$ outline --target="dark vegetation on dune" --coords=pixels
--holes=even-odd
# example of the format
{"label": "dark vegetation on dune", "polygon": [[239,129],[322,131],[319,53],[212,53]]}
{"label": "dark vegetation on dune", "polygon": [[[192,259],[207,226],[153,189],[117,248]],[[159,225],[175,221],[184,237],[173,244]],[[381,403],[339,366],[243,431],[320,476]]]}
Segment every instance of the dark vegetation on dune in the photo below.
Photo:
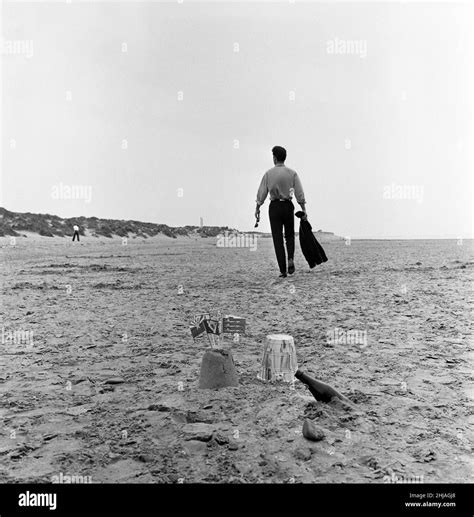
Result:
{"label": "dark vegetation on dune", "polygon": [[102,219],[95,217],[88,217],[62,218],[55,215],[11,212],[0,206],[0,236],[20,236],[22,231],[31,232],[50,237],[59,236],[73,236],[73,225],[77,224],[80,228],[79,233],[83,236],[88,229],[92,236],[102,236],[111,238],[115,235],[123,237],[131,234],[141,237],[146,238],[160,234],[174,238],[180,235],[187,236],[214,237],[228,229],[228,227],[208,226],[201,227],[197,226],[171,227],[164,224],[159,224],[128,220]]}

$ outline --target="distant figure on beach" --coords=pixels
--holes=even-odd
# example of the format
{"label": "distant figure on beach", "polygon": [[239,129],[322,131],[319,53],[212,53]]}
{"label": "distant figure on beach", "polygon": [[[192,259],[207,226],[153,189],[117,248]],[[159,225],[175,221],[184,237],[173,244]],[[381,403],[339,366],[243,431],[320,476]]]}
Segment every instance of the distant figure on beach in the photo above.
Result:
{"label": "distant figure on beach", "polygon": [[77,235],[77,240],[80,241],[79,234],[79,227],[76,225],[74,225],[73,228],[74,232],[72,241],[74,242]]}
{"label": "distant figure on beach", "polygon": [[[265,173],[262,179],[257,193],[255,218],[259,221],[260,215],[260,207],[264,202],[269,192],[270,194],[269,216],[274,246],[280,272],[280,277],[287,277],[287,273],[293,274],[295,270],[294,263],[294,239],[294,206],[291,200],[293,191],[302,210],[306,215],[304,193],[300,179],[295,171],[285,166],[287,152],[283,147],[275,146],[272,150],[274,166]],[[286,266],[286,257],[283,239],[283,226],[284,230],[288,259],[288,272]]]}

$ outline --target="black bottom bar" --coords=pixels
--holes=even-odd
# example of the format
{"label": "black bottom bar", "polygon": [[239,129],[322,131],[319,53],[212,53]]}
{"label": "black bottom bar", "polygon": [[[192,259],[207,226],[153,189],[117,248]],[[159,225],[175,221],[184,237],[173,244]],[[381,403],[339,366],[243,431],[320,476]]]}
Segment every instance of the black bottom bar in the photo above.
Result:
{"label": "black bottom bar", "polygon": [[333,484],[293,485],[219,485],[185,484],[163,485],[87,484],[0,485],[0,517],[29,514],[42,515],[93,515],[116,514],[185,515],[193,516],[201,514],[217,513],[225,515],[257,515],[272,513],[315,515],[366,515],[371,512],[380,515],[454,515],[473,515],[472,486],[455,484],[381,484],[377,485],[355,484],[337,485]]}

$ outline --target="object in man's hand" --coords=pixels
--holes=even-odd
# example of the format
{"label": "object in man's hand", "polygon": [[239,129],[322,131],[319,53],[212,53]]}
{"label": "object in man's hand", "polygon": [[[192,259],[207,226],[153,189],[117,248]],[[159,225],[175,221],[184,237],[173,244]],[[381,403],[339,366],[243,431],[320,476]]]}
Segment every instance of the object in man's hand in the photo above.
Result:
{"label": "object in man's hand", "polygon": [[256,222],[254,226],[254,228],[257,228],[260,220],[260,214],[258,213],[256,217]]}
{"label": "object in man's hand", "polygon": [[302,211],[295,212],[296,217],[300,218],[299,235],[299,239],[302,252],[309,265],[310,268],[314,268],[315,266],[327,261],[328,260],[324,250],[314,235],[312,229],[311,225],[307,219],[306,213]]}

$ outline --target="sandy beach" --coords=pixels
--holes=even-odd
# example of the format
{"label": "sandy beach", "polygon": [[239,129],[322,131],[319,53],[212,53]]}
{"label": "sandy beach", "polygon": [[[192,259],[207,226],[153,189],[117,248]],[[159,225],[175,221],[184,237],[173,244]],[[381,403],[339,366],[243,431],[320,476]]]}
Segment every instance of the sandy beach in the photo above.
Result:
{"label": "sandy beach", "polygon": [[[0,371],[0,459],[0,482],[53,482],[56,476],[76,476],[76,482],[213,483],[380,483],[414,479],[429,483],[472,481],[472,332],[469,307],[473,274],[473,241],[352,241],[349,246],[338,242],[324,244],[329,261],[309,273],[297,244],[295,276],[279,280],[271,239],[259,239],[257,249],[216,247],[215,239],[130,238],[124,246],[120,238],[83,238],[79,244],[64,238],[26,237],[11,244],[9,238],[0,238],[2,269],[2,367]],[[239,377],[240,386],[216,390],[197,389],[201,359],[209,345],[206,337],[192,341],[189,326],[194,314],[216,309],[247,319],[247,332],[237,344],[227,335],[223,346],[232,352]],[[351,400],[352,404],[316,402],[303,384],[263,383],[257,379],[265,336],[282,332],[294,337],[299,367],[337,389]],[[311,443],[300,432],[307,417],[324,431],[324,440]],[[348,331],[357,331],[367,339],[350,343]],[[340,337],[331,342],[327,333]]]}

